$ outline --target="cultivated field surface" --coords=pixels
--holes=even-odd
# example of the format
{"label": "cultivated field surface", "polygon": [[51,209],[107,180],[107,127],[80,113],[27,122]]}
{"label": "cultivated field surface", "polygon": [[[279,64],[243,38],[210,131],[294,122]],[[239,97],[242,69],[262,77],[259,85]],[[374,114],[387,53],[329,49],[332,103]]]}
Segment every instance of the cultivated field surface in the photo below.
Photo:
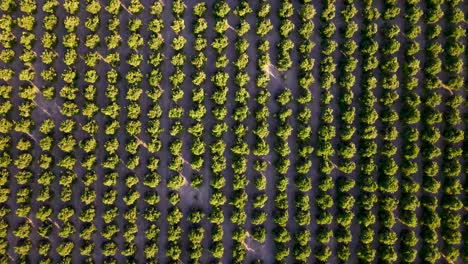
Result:
{"label": "cultivated field surface", "polygon": [[468,15],[468,0],[34,0],[0,0],[0,264],[13,263],[245,263],[286,264],[337,263],[399,264],[404,263],[468,263],[468,80]]}

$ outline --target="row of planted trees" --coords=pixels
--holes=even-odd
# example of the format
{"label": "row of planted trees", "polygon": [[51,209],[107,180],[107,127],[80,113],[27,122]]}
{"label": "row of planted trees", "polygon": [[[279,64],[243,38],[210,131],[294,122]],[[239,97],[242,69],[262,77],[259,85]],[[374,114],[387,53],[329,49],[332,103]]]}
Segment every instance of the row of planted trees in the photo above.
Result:
{"label": "row of planted trees", "polygon": [[[57,255],[66,263],[77,253],[89,262],[96,256],[115,263],[120,255],[132,259],[142,249],[148,262],[164,256],[173,261],[185,258],[185,249],[193,262],[202,261],[205,253],[216,259],[241,262],[257,251],[249,246],[274,241],[276,260],[302,262],[335,260],[350,261],[354,250],[359,261],[414,262],[418,259],[433,263],[444,259],[453,263],[468,256],[464,239],[463,168],[464,148],[464,72],[465,33],[462,1],[417,0],[363,1],[361,6],[351,1],[326,0],[319,3],[283,0],[276,6],[265,0],[254,4],[247,1],[198,3],[189,12],[184,1],[143,3],[143,1],[47,0],[41,6],[35,0],[7,1],[1,1],[0,138],[0,252],[5,262],[39,256],[43,263],[52,262]],[[209,186],[209,209],[183,204],[190,187],[200,194]],[[138,235],[145,233],[144,246],[138,246]],[[319,89],[319,97],[312,102],[313,89]],[[353,233],[352,223],[358,223],[360,232]],[[193,18],[191,27],[186,26],[188,16]],[[171,21],[162,21],[166,14],[171,14]],[[211,30],[215,32],[213,40],[207,39]],[[340,19],[344,21],[343,30],[339,30]],[[160,210],[167,201],[169,209]],[[278,43],[270,42],[278,34]]]}

